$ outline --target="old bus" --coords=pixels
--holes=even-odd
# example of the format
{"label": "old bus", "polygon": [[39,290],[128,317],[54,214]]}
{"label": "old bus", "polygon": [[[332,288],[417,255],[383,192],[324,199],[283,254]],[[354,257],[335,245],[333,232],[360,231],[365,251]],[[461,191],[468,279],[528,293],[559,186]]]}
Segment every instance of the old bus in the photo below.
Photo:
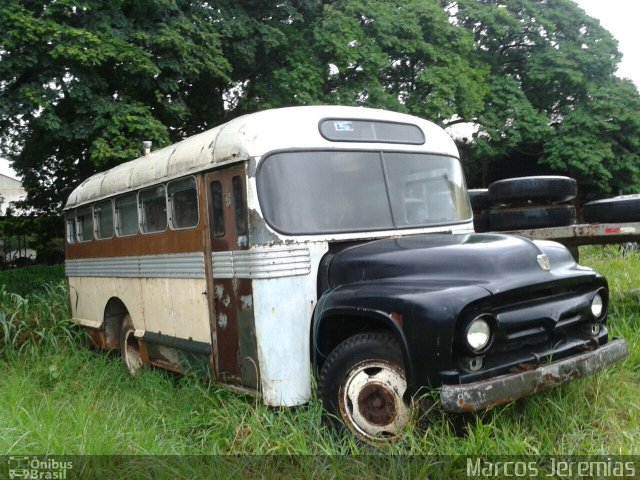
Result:
{"label": "old bus", "polygon": [[608,291],[606,279],[592,270],[578,265],[562,245],[495,234],[474,234],[471,211],[456,145],[442,129],[427,121],[399,113],[355,107],[313,106],[270,110],[244,116],[91,177],[72,192],[66,205],[66,268],[73,321],[88,330],[96,346],[120,350],[128,371],[134,374],[147,364],[182,372],[192,368],[208,370],[215,379],[234,388],[259,394],[267,406],[296,406],[310,400],[314,374],[324,406],[367,442],[396,435],[408,419],[411,399],[428,389],[438,393],[442,408],[451,412],[473,411],[510,401],[598,370],[626,356],[626,345],[620,338],[609,341],[606,326]]}

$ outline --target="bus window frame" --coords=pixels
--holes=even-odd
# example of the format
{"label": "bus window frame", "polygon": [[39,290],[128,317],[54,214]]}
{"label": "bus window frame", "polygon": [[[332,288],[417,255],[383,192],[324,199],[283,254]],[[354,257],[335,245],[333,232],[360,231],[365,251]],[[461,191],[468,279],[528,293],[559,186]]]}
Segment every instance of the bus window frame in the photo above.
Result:
{"label": "bus window frame", "polygon": [[[65,217],[65,239],[68,244],[74,244],[78,243],[76,236],[77,229],[76,218],[76,208],[66,212]],[[69,231],[70,225],[72,229],[70,233]]]}
{"label": "bus window frame", "polygon": [[[173,231],[179,231],[199,228],[198,227],[201,222],[201,215],[199,201],[199,191],[197,178],[193,175],[179,178],[168,181],[165,185],[165,195],[167,203],[167,212],[168,228]],[[183,181],[190,178],[193,179],[196,193],[197,222],[195,225],[186,227],[175,227],[173,221],[173,211],[169,193],[169,185],[172,183]]]}
{"label": "bus window frame", "polygon": [[[165,183],[160,183],[136,190],[136,194],[138,215],[138,233],[145,235],[149,235],[165,233],[169,230],[169,208],[167,196],[167,189]],[[144,230],[143,226],[145,219],[142,203],[140,199],[141,194],[146,191],[157,189],[158,187],[162,187],[164,193],[165,215],[165,228],[161,230],[147,231]]]}
{"label": "bus window frame", "polygon": [[[92,204],[94,219],[94,239],[98,241],[103,240],[108,240],[112,239],[116,237],[116,219],[115,202],[115,198],[108,198],[108,199],[97,201]],[[98,226],[96,210],[96,205],[105,203],[110,201],[112,213],[112,235],[109,237],[98,237]]]}
{"label": "bus window frame", "polygon": [[[75,235],[77,243],[86,243],[95,240],[95,226],[94,217],[93,204],[87,204],[76,208],[74,218],[75,216]],[[92,224],[91,227],[91,238],[87,239],[80,239],[80,230],[78,223],[78,210],[82,210],[84,209],[88,209],[90,213],[89,216],[91,219]]]}
{"label": "bus window frame", "polygon": [[[140,223],[138,203],[138,196],[136,190],[116,196],[112,199],[114,203],[114,231],[115,237],[123,238],[126,237],[132,237],[140,234]],[[118,224],[119,226],[118,217],[119,213],[116,204],[117,200],[127,196],[134,196],[134,204],[136,215],[136,221],[137,229],[135,233],[128,234],[124,235],[119,233]]]}

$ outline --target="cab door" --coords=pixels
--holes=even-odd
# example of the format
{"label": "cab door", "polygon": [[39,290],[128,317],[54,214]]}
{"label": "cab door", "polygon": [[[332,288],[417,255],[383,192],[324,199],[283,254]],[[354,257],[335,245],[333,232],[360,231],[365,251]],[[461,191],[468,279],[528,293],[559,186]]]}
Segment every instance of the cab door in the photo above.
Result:
{"label": "cab door", "polygon": [[234,258],[248,250],[248,227],[246,187],[246,163],[210,173],[205,176],[209,217],[209,229],[213,266],[213,291],[210,297],[215,318],[212,341],[216,354],[216,363],[219,377],[222,381],[257,389],[259,375],[253,307],[252,281],[248,278],[239,278],[234,268]]}

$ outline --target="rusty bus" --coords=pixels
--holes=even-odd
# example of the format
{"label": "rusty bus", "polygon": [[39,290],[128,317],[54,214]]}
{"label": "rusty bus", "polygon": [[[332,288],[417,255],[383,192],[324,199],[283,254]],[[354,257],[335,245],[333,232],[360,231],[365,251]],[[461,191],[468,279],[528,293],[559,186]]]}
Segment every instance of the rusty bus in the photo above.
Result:
{"label": "rusty bus", "polygon": [[589,268],[580,267],[562,245],[502,235],[475,234],[464,177],[454,142],[437,125],[409,115],[356,107],[310,106],[269,110],[242,117],[89,178],[74,190],[66,204],[66,268],[73,321],[87,329],[97,347],[121,350],[125,365],[135,375],[146,363],[179,372],[192,368],[206,369],[215,379],[236,389],[259,394],[267,406],[302,405],[311,398],[314,374],[324,406],[366,442],[396,436],[408,420],[411,399],[426,389],[438,389],[442,408],[453,413],[485,409],[590,374],[625,357],[627,344],[621,339],[609,340],[606,325],[608,294],[607,280]]}

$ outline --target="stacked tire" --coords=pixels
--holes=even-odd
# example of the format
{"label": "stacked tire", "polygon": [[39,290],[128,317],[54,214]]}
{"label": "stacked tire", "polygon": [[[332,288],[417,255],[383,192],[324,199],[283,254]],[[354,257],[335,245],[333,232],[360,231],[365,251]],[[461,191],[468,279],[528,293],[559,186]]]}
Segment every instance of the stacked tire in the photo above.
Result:
{"label": "stacked tire", "polygon": [[490,201],[489,203],[488,189],[469,189],[468,191],[473,212],[473,216],[474,230],[477,232],[487,232],[491,230],[490,225],[489,213]]}
{"label": "stacked tire", "polygon": [[640,194],[630,194],[588,202],[583,205],[583,212],[585,223],[615,223],[636,222],[640,222]]}
{"label": "stacked tire", "polygon": [[576,223],[576,209],[569,202],[577,196],[577,185],[575,180],[568,177],[556,176],[533,176],[500,180],[493,183],[485,190],[470,190],[471,203],[474,211],[474,225],[477,232],[492,231],[509,231],[564,226]]}

